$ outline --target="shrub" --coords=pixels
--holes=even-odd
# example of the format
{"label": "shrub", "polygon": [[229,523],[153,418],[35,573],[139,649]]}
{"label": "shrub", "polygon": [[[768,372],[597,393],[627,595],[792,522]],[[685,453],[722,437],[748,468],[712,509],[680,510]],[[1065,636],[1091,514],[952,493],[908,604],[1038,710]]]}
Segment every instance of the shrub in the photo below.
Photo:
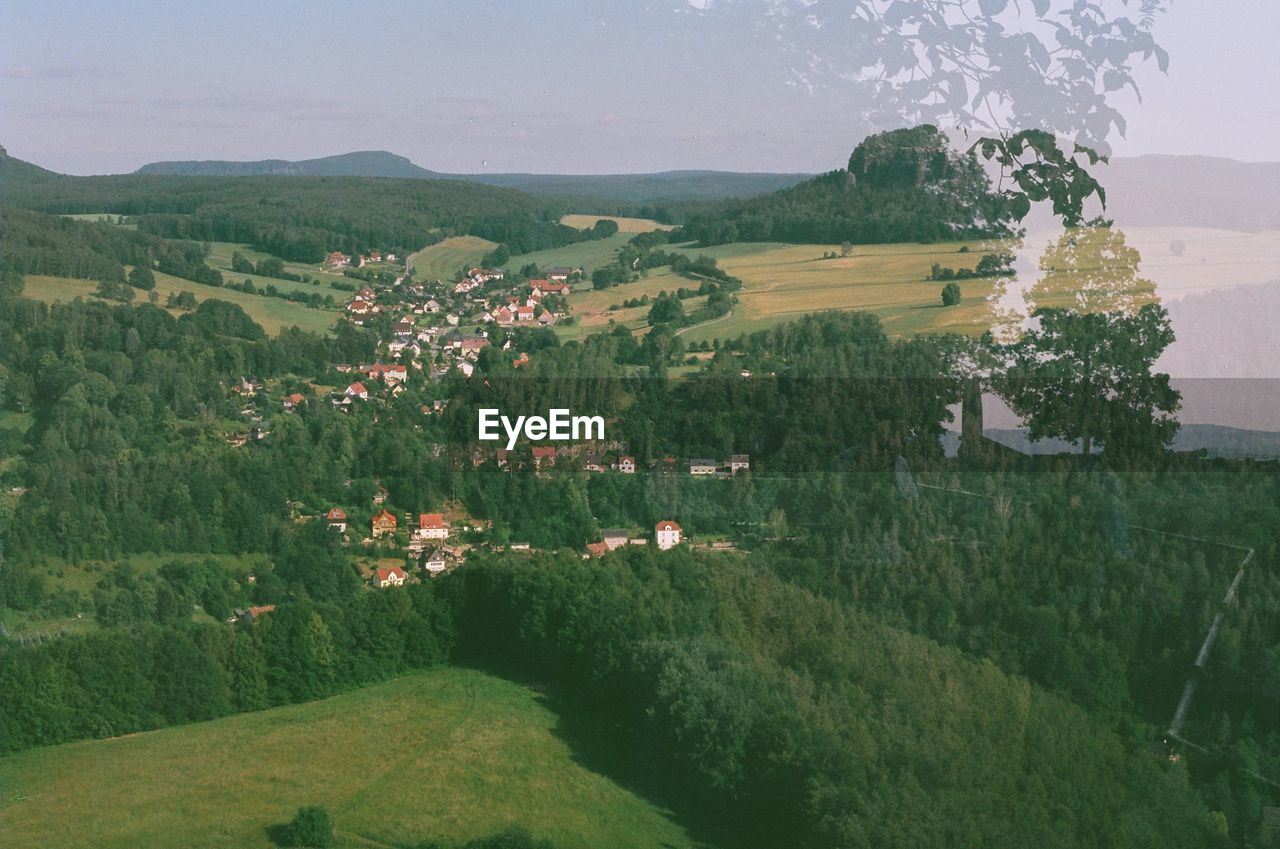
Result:
{"label": "shrub", "polygon": [[303,847],[330,847],[333,843],[333,823],[326,809],[320,806],[304,806],[298,810],[288,827],[288,845]]}
{"label": "shrub", "polygon": [[954,282],[950,282],[943,287],[941,295],[944,306],[953,306],[959,303],[961,299],[961,290],[959,285]]}

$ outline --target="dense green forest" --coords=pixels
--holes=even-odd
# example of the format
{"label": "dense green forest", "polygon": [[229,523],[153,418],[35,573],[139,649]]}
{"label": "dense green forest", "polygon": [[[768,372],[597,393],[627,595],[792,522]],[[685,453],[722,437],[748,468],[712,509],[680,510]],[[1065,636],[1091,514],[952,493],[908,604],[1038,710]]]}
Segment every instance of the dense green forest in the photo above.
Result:
{"label": "dense green forest", "polygon": [[[371,357],[373,333],[344,324],[332,340],[290,330],[271,339],[236,307],[210,298],[179,319],[152,305],[45,304],[21,298],[21,274],[9,269],[0,303],[0,403],[30,425],[1,431],[6,483],[27,489],[4,514],[2,604],[14,610],[91,616],[98,631],[44,642],[1,641],[6,750],[121,733],[317,697],[436,662],[469,662],[546,682],[578,710],[625,733],[609,756],[651,752],[653,791],[732,846],[769,841],[812,846],[1019,845],[1244,845],[1274,793],[1258,776],[1280,777],[1280,583],[1275,574],[1280,478],[1275,466],[1137,451],[1091,457],[944,459],[939,425],[960,389],[947,340],[889,341],[869,315],[817,315],[724,345],[695,380],[656,377],[678,352],[678,337],[607,332],[561,346],[543,330],[525,369],[493,351],[476,363],[484,380],[410,378],[409,392],[346,414],[316,402],[289,416],[263,398],[272,433],[262,445],[231,448],[222,435],[246,401],[227,388],[244,373],[311,396],[309,381],[343,385],[331,363]],[[527,409],[561,406],[599,411],[640,460],[750,451],[753,473],[727,480],[698,480],[682,474],[590,475],[568,466],[549,475],[472,463],[475,406]],[[312,517],[335,504],[367,523],[375,480],[387,488],[393,513],[429,510],[450,499],[492,524],[485,537],[494,550],[441,580],[386,594],[364,590],[348,551]],[[1258,549],[1183,732],[1206,750],[1155,750],[1212,614],[1238,563],[1238,551],[1129,526],[1162,529]],[[675,517],[692,540],[733,537],[742,553],[635,550],[584,563],[576,552],[606,527],[647,527]],[[86,594],[60,587],[60,570],[90,558],[115,563]],[[265,555],[254,577],[188,557],[203,553]],[[277,607],[252,625],[215,624],[249,603]],[[131,556],[170,552],[176,559],[149,574],[130,567]],[[422,404],[449,398],[444,416],[423,417]],[[533,556],[503,550],[514,539],[542,550]]]}
{"label": "dense green forest", "polygon": [[848,166],[767,195],[691,208],[675,237],[707,246],[733,242],[853,243],[930,242],[957,239],[1002,237],[1011,234],[1015,217],[1008,197],[994,191],[975,154],[950,152],[946,135],[926,125],[872,135],[852,152]]}
{"label": "dense green forest", "polygon": [[257,177],[217,178],[152,175],[125,175],[82,177],[57,174],[0,154],[0,180],[5,204],[52,214],[105,213],[128,216],[142,232],[169,239],[244,243],[289,261],[319,263],[332,250],[359,255],[375,248],[405,254],[455,234],[470,234],[505,244],[511,253],[519,254],[604,236],[597,230],[582,231],[559,223],[565,207],[512,190],[459,181],[346,177]]}

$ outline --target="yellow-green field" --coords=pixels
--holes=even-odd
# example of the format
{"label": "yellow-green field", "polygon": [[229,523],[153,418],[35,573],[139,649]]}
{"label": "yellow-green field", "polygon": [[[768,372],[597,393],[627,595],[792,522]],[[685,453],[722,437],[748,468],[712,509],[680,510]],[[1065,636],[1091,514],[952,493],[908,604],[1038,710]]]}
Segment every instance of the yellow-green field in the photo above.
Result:
{"label": "yellow-green field", "polygon": [[994,287],[991,278],[960,281],[964,299],[958,306],[943,307],[940,296],[942,283],[927,279],[933,262],[952,267],[973,267],[984,252],[982,243],[968,243],[969,253],[957,253],[963,243],[871,245],[857,246],[850,257],[824,260],[822,254],[840,249],[836,245],[760,246],[764,249],[752,252],[706,250],[702,252],[717,257],[720,267],[745,282],[732,318],[685,334],[688,341],[730,337],[764,328],[812,312],[828,310],[865,311],[878,315],[889,335],[909,335],[921,333],[981,333],[990,326],[990,311],[987,299]]}
{"label": "yellow-green field", "polygon": [[659,230],[669,230],[674,229],[673,225],[662,224],[650,219],[615,216],[573,214],[562,216],[561,223],[579,229],[590,229],[601,219],[611,220],[618,224],[620,233],[634,234]]}
{"label": "yellow-green field", "polygon": [[678,849],[695,845],[668,813],[584,766],[556,732],[558,717],[529,689],[470,670],[444,669],[409,676],[318,702],[107,740],[82,742],[26,752],[0,760],[4,799],[0,828],[5,849],[98,849],[148,847],[269,849],[268,828],[288,821],[300,805],[324,805],[333,817],[341,846],[413,846],[428,840],[465,841],[517,824],[561,847],[670,847]]}
{"label": "yellow-green field", "polygon": [[[334,311],[313,308],[279,298],[248,294],[233,290],[203,284],[157,272],[155,276],[159,303],[162,307],[169,294],[184,291],[191,291],[199,301],[214,298],[238,304],[272,336],[282,329],[295,325],[302,329],[321,334],[330,333],[339,315]],[[24,295],[47,302],[71,301],[78,297],[89,299],[97,289],[97,282],[90,280],[31,275],[25,278]],[[147,295],[143,292],[136,292],[134,304],[147,302]],[[336,301],[344,293],[334,292]],[[182,312],[174,310],[176,316]]]}
{"label": "yellow-green field", "polygon": [[460,236],[444,239],[409,256],[408,263],[414,274],[414,279],[419,281],[438,279],[451,281],[460,269],[476,265],[490,252],[497,247],[497,243],[473,236]]}
{"label": "yellow-green field", "polygon": [[[867,311],[879,315],[889,335],[941,332],[976,334],[990,328],[991,314],[988,299],[994,285],[990,279],[961,280],[963,299],[956,307],[942,307],[940,295],[943,283],[927,279],[933,262],[952,267],[973,267],[985,250],[981,243],[968,243],[970,252],[958,253],[963,242],[931,244],[858,245],[850,257],[823,260],[824,253],[839,252],[839,246],[766,243],[739,243],[703,249],[679,248],[690,256],[706,255],[716,258],[719,266],[745,283],[731,316],[684,330],[682,334],[688,342],[732,337],[796,318],[804,314],[826,310]],[[649,308],[610,310],[609,306],[648,294],[652,298],[664,289],[696,288],[700,283],[678,275],[655,273],[649,277],[601,292],[581,291],[570,296],[572,311],[579,319],[578,326],[562,328],[569,339],[604,328],[612,320],[639,329]],[[686,310],[694,309],[693,302],[686,301]]]}
{"label": "yellow-green field", "polygon": [[672,229],[667,225],[662,225],[648,219],[595,215],[575,215],[563,216],[560,222],[579,229],[589,229],[601,218],[616,221],[619,225],[619,232],[605,239],[587,241],[512,257],[509,265],[516,268],[531,263],[543,268],[554,266],[581,267],[588,276],[597,268],[610,264],[615,259],[618,249],[626,245],[635,234],[660,229]]}

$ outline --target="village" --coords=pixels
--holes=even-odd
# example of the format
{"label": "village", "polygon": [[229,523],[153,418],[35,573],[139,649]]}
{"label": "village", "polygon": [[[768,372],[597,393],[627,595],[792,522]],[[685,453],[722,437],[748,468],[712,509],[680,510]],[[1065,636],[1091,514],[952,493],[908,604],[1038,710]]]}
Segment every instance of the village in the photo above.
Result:
{"label": "village", "polygon": [[[372,514],[365,534],[365,524],[356,524],[344,507],[332,506],[319,517],[347,545],[358,545],[372,556],[377,565],[362,565],[362,578],[374,589],[396,588],[414,580],[429,580],[463,563],[470,551],[502,548],[517,552],[535,550],[527,543],[512,540],[499,547],[487,537],[489,522],[468,516],[455,506],[451,512],[393,513],[388,507],[389,492],[379,484],[371,499]],[[636,458],[623,454],[606,461],[604,455],[581,450],[584,446],[565,446],[558,448],[534,446],[514,451],[499,449],[492,460],[477,452],[472,461],[477,468],[489,461],[502,471],[528,467],[541,474],[556,466],[557,460],[565,467],[593,473],[627,475],[636,474]],[[581,554],[584,559],[602,557],[622,547],[654,545],[661,552],[689,542],[680,524],[675,519],[662,519],[647,533],[615,527],[603,530],[599,541],[587,544]],[[693,477],[728,477],[751,469],[748,455],[733,455],[724,463],[701,458],[687,461],[688,474]],[[672,474],[681,468],[673,457],[662,457],[649,466],[655,474]],[[718,550],[733,548],[732,543],[719,541],[702,546]]]}
{"label": "village", "polygon": [[[453,371],[470,379],[482,350],[490,347],[509,352],[513,369],[529,364],[529,354],[517,350],[517,331],[552,325],[568,318],[567,296],[573,282],[581,277],[580,269],[553,267],[528,280],[496,268],[473,267],[461,272],[456,281],[415,282],[408,273],[398,274],[390,285],[361,287],[344,308],[346,318],[358,327],[379,328],[378,360],[369,364],[334,363],[334,372],[353,378],[349,384],[322,397],[293,392],[274,397],[264,382],[247,375],[233,382],[230,392],[247,402],[241,412],[250,428],[226,433],[226,441],[235,447],[261,443],[269,437],[272,412],[294,415],[317,403],[347,414],[360,405],[385,403],[408,390],[411,370],[435,385]],[[353,504],[331,506],[318,516],[298,515],[300,521],[319,519],[347,545],[360,548],[360,576],[371,589],[389,589],[436,577],[462,564],[470,552],[494,548],[487,534],[488,522],[468,516],[458,506],[438,512],[391,512],[388,491],[378,484],[365,510]],[[639,472],[721,479],[751,471],[748,454],[731,454],[726,459],[662,456],[642,465],[621,441],[589,441],[557,446],[523,445],[513,448],[473,448],[465,461],[474,469],[490,468],[502,472],[529,471],[542,476],[558,471],[629,475]],[[663,518],[649,532],[610,527],[580,553],[584,559],[603,557],[625,546],[656,546],[661,552],[689,542],[675,518]],[[373,251],[360,257],[331,252],[325,264],[332,269],[395,262],[395,255]],[[450,401],[439,398],[420,405],[422,416],[443,415]],[[511,551],[532,551],[530,544],[512,540],[501,546]],[[705,546],[721,549],[733,545],[722,541]],[[434,457],[444,456],[445,446],[436,445]]]}

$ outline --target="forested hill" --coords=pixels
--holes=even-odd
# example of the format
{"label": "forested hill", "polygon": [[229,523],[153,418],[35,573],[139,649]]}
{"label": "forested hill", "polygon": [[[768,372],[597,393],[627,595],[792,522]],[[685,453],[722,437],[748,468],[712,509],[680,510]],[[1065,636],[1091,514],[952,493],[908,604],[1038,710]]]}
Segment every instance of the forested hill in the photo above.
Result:
{"label": "forested hill", "polygon": [[824,174],[783,190],[760,197],[717,204],[690,214],[680,234],[705,246],[738,241],[775,241],[805,243],[878,243],[997,237],[1009,234],[1013,222],[1004,197],[992,191],[989,179],[973,155],[951,152],[946,136],[934,127],[925,125],[870,136],[854,149],[847,167]]}
{"label": "forested hill", "polygon": [[0,156],[0,196],[5,204],[53,214],[106,213],[134,217],[140,231],[165,238],[243,243],[291,261],[320,262],[329,250],[361,254],[373,248],[406,253],[455,234],[467,233],[503,243],[515,254],[568,244],[590,236],[559,223],[563,205],[510,189],[451,180],[300,176],[193,177],[145,174],[72,177],[48,171],[6,155]]}
{"label": "forested hill", "polygon": [[196,176],[353,176],[399,178],[439,178],[444,176],[418,166],[405,157],[385,151],[358,151],[349,153],[301,161],[274,159],[254,161],[231,161],[217,160],[195,161],[165,161],[150,163],[138,169],[135,174]]}
{"label": "forested hill", "polygon": [[448,173],[433,171],[414,164],[408,158],[385,151],[362,151],[314,159],[295,161],[275,159],[252,161],[161,161],[142,166],[135,174],[194,176],[346,176],[457,180],[519,190],[530,194],[566,199],[595,199],[609,206],[591,210],[602,212],[628,205],[662,202],[711,201],[760,195],[794,185],[811,175],[795,173],[746,173],[705,170],[677,170],[643,174],[607,174],[593,175],[513,173]]}

